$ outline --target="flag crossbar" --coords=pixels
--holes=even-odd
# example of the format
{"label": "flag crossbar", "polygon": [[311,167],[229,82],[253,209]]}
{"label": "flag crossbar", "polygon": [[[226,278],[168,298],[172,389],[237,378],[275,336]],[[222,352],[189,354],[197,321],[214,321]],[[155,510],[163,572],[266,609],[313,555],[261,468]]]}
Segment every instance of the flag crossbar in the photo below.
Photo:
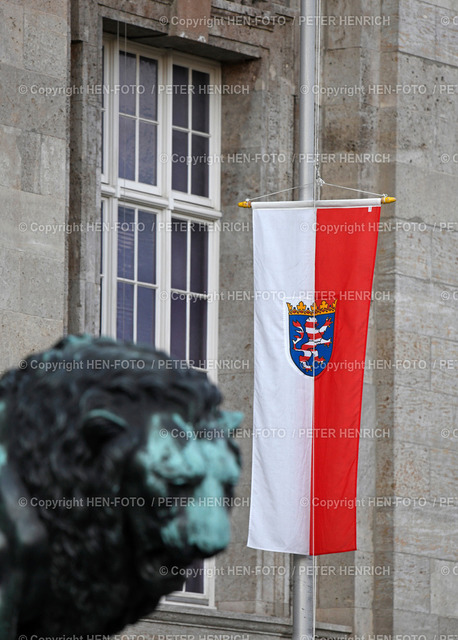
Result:
{"label": "flag crossbar", "polygon": [[387,204],[395,202],[395,198],[387,196],[377,198],[328,200],[314,200],[294,201],[258,202],[247,200],[239,203],[240,207],[248,208],[267,209],[301,209],[306,207],[317,208],[334,208],[379,206],[382,204]]}

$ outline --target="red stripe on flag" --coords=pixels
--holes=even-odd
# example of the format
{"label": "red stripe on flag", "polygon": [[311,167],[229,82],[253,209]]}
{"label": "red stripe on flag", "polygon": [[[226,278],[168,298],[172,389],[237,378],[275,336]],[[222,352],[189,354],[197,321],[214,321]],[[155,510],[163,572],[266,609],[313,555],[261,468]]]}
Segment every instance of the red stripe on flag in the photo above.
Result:
{"label": "red stripe on flag", "polygon": [[329,292],[328,301],[337,297],[334,332],[334,342],[330,365],[315,379],[314,396],[314,424],[310,545],[310,555],[356,550],[356,509],[355,505],[361,404],[368,320],[380,213],[380,207],[373,207],[370,213],[367,208],[341,209],[317,209],[317,220],[315,289],[319,297],[324,292]]}

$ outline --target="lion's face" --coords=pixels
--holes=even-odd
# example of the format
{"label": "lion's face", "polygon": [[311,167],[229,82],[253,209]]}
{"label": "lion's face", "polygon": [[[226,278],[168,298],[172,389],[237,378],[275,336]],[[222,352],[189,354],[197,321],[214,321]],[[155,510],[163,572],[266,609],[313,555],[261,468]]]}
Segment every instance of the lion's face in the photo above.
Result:
{"label": "lion's face", "polygon": [[184,567],[197,557],[208,557],[223,550],[229,544],[230,534],[229,513],[232,491],[238,480],[240,472],[240,461],[237,447],[227,435],[228,430],[237,426],[241,419],[241,414],[222,412],[210,424],[202,422],[196,428],[186,422],[179,413],[154,413],[148,421],[144,443],[133,455],[126,473],[127,480],[122,493],[132,499],[132,508],[129,513],[132,534],[139,561],[139,571],[147,580],[157,579],[157,573],[165,563]]}

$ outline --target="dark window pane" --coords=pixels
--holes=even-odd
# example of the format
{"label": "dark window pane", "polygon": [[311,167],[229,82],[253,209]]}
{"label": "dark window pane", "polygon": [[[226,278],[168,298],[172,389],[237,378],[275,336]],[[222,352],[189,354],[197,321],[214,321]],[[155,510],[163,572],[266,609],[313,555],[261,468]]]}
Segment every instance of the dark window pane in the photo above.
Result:
{"label": "dark window pane", "polygon": [[137,279],[141,282],[153,284],[156,282],[156,216],[144,211],[138,211],[138,272]]}
{"label": "dark window pane", "polygon": [[139,98],[139,113],[140,117],[153,120],[157,120],[157,61],[148,58],[140,57],[140,79],[139,83],[141,88]]}
{"label": "dark window pane", "polygon": [[187,265],[187,221],[176,219],[172,219],[172,276],[171,280],[172,284],[172,288],[187,290],[187,285],[186,273]]}
{"label": "dark window pane", "polygon": [[137,290],[137,342],[152,345],[155,343],[155,290],[139,286]]}
{"label": "dark window pane", "polygon": [[[101,165],[102,175],[104,172],[104,129],[105,113],[103,110],[105,106],[105,97],[104,92],[102,89],[102,106],[101,129],[101,144],[102,142],[101,151]],[[107,85],[105,74],[105,50],[102,46],[102,70],[103,88]]]}
{"label": "dark window pane", "polygon": [[184,294],[172,293],[171,310],[171,353],[173,357],[183,360],[186,360],[186,299]]}
{"label": "dark window pane", "polygon": [[209,131],[209,95],[208,91],[209,79],[209,74],[197,71],[192,71],[193,84],[192,107],[192,129],[208,133]]}
{"label": "dark window pane", "polygon": [[139,126],[139,181],[146,184],[156,185],[157,183],[156,165],[157,151],[157,125],[140,121]]}
{"label": "dark window pane", "polygon": [[120,52],[119,63],[119,77],[120,83],[119,100],[119,112],[131,115],[135,115],[136,92],[135,88],[136,82],[136,56],[130,53]]}
{"label": "dark window pane", "polygon": [[[103,264],[103,231],[100,234],[100,275],[101,273],[100,282],[99,317],[99,328],[100,334],[102,331],[102,324],[103,302],[103,298],[105,283]],[[103,228],[105,219],[104,210],[104,203],[102,200],[101,207],[101,216],[102,230]]]}
{"label": "dark window pane", "polygon": [[101,120],[101,169],[102,175],[104,172],[104,159],[105,161],[104,154],[104,135],[105,111],[102,111]]}
{"label": "dark window pane", "polygon": [[[100,273],[103,274],[103,251],[104,247],[103,242],[103,231],[101,231],[100,234]],[[103,229],[105,222],[105,218],[104,207],[105,209],[104,201],[102,201],[101,206],[101,217],[102,229]]]}
{"label": "dark window pane", "polygon": [[117,289],[117,338],[124,340],[133,340],[133,309],[134,287],[132,284],[118,282]]}
{"label": "dark window pane", "polygon": [[192,168],[191,193],[199,196],[208,197],[208,153],[209,139],[202,136],[192,134]]}
{"label": "dark window pane", "polygon": [[172,136],[172,151],[173,155],[172,160],[172,189],[180,191],[187,192],[188,184],[187,176],[188,170],[187,160],[188,152],[188,134],[185,132],[174,130]]}
{"label": "dark window pane", "polygon": [[207,276],[208,254],[208,233],[206,225],[194,223],[191,233],[191,283],[190,290],[197,293],[207,293]]}
{"label": "dark window pane", "polygon": [[[102,70],[103,88],[107,85],[107,82],[105,76],[105,49],[106,48],[102,47]],[[105,94],[103,89],[102,90],[102,108],[104,108],[105,104]]]}
{"label": "dark window pane", "polygon": [[117,255],[118,261],[118,277],[123,278],[134,279],[134,210],[126,207],[119,207],[118,212],[118,251]]}
{"label": "dark window pane", "polygon": [[176,65],[173,65],[173,113],[172,124],[181,127],[188,128],[188,87],[189,83],[188,76],[188,69],[184,67]]}
{"label": "dark window pane", "polygon": [[119,116],[119,177],[124,179],[135,180],[135,119]]}
{"label": "dark window pane", "polygon": [[190,360],[194,362],[194,366],[205,367],[206,353],[207,319],[207,300],[192,298],[190,304],[190,341],[189,356]]}
{"label": "dark window pane", "polygon": [[195,560],[190,566],[195,570],[191,576],[185,582],[184,588],[186,592],[198,593],[203,594],[204,592],[204,560]]}

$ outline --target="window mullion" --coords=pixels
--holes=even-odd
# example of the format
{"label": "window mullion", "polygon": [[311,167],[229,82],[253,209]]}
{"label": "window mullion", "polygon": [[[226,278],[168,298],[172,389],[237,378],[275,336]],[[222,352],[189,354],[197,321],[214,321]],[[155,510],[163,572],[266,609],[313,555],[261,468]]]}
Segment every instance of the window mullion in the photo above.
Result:
{"label": "window mullion", "polygon": [[[213,294],[219,289],[219,253],[220,233],[219,228],[215,228],[215,225],[210,225],[208,232],[208,247],[207,284],[207,291],[209,295],[207,299],[207,360],[215,360],[218,356],[218,296]],[[208,374],[211,380],[216,384],[218,371],[217,367],[211,366]]]}
{"label": "window mullion", "polygon": [[159,299],[158,304],[160,317],[159,322],[160,331],[158,337],[158,346],[168,352],[170,351],[171,315],[171,268],[172,262],[171,247],[171,209],[165,209],[162,214],[163,232],[159,234],[157,238],[158,254],[158,264],[159,272],[158,276],[159,292]]}
{"label": "window mullion", "polygon": [[110,280],[111,288],[111,294],[109,302],[111,303],[109,310],[109,335],[116,337],[117,327],[116,328],[117,308],[117,274],[118,270],[117,259],[117,253],[118,235],[117,231],[118,215],[118,200],[115,198],[111,198],[111,209],[109,218],[110,224],[110,228],[106,231],[110,249],[108,257],[110,261],[110,272],[111,276]]}
{"label": "window mullion", "polygon": [[101,273],[100,282],[101,289],[100,302],[100,334],[103,335],[107,334],[107,311],[112,308],[109,301],[112,289],[112,284],[109,280],[111,273],[108,266],[108,258],[107,254],[109,250],[109,246],[107,240],[107,235],[105,229],[108,217],[109,201],[102,197],[101,200],[101,212],[102,228],[101,226],[102,258],[100,268]]}
{"label": "window mullion", "polygon": [[[161,105],[165,114],[164,123],[163,139],[165,146],[166,158],[171,158],[173,149],[172,144],[173,120],[173,100],[171,99],[167,100],[165,91],[161,95]],[[172,188],[172,165],[170,161],[162,164],[165,176],[164,181],[167,194],[171,197]],[[167,86],[172,86],[173,82],[173,61],[170,53],[167,53],[165,60],[165,81]]]}

